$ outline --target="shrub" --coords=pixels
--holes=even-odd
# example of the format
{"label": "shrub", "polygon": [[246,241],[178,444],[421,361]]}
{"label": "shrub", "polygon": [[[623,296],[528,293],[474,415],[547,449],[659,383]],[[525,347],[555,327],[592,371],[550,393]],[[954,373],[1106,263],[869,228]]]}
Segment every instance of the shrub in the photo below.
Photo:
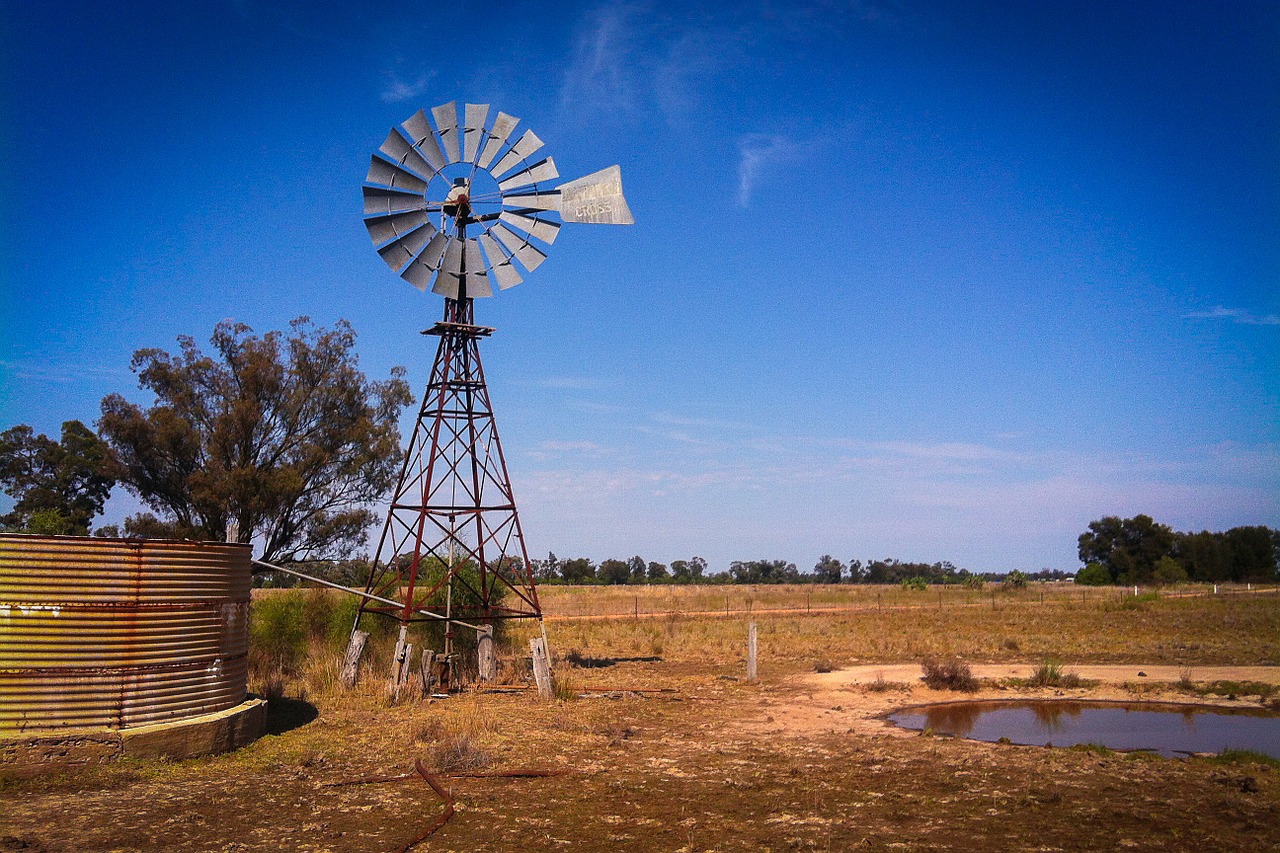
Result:
{"label": "shrub", "polygon": [[902,589],[912,591],[926,591],[928,587],[928,583],[926,579],[922,577],[917,576],[915,577],[905,578],[902,582]]}
{"label": "shrub", "polygon": [[926,659],[922,665],[926,685],[932,689],[968,692],[978,691],[979,683],[968,665],[957,658],[952,657],[944,660]]}
{"label": "shrub", "polygon": [[1082,686],[1082,681],[1076,673],[1065,673],[1059,660],[1050,658],[1040,665],[1033,673],[1027,682],[1029,686],[1040,687],[1050,686],[1054,687],[1075,688]]}
{"label": "shrub", "polygon": [[1076,574],[1074,582],[1081,585],[1092,586],[1102,586],[1112,584],[1112,579],[1110,573],[1100,562],[1090,562]]}

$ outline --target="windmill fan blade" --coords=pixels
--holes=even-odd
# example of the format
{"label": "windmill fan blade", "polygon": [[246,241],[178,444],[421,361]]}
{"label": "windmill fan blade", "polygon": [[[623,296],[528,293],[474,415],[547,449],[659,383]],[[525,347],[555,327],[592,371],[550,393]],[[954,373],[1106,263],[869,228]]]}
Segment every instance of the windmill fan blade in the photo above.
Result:
{"label": "windmill fan blade", "polygon": [[544,144],[531,130],[527,130],[491,171],[492,176],[497,179],[541,148]]}
{"label": "windmill fan blade", "polygon": [[561,196],[558,190],[529,190],[503,194],[503,206],[551,211],[561,211]]}
{"label": "windmill fan blade", "polygon": [[374,244],[379,245],[397,237],[402,236],[426,221],[427,213],[423,210],[408,212],[376,217],[365,220],[365,225]]}
{"label": "windmill fan blade", "polygon": [[533,217],[529,217],[503,210],[500,215],[500,220],[514,227],[529,233],[534,237],[549,244],[553,244],[558,234],[559,224]]}
{"label": "windmill fan blade", "polygon": [[523,280],[512,261],[510,256],[505,253],[496,240],[487,233],[480,236],[478,240],[483,248],[493,275],[500,289],[506,289],[522,282]]}
{"label": "windmill fan blade", "polygon": [[379,151],[396,163],[414,172],[421,178],[428,180],[439,170],[428,162],[399,132],[392,128]]}
{"label": "windmill fan blade", "polygon": [[474,163],[479,147],[479,143],[484,131],[484,126],[489,109],[489,104],[466,104],[464,110],[464,149],[463,158],[466,162]]}
{"label": "windmill fan blade", "polygon": [[432,108],[432,114],[439,132],[446,153],[447,163],[459,162],[460,158],[456,101],[451,102]]}
{"label": "windmill fan blade", "polygon": [[401,273],[401,277],[408,281],[420,290],[425,291],[430,285],[440,264],[442,254],[448,239],[445,234],[437,231],[421,254]]}
{"label": "windmill fan blade", "polygon": [[477,162],[479,167],[487,169],[503,145],[517,126],[519,119],[500,111],[489,134],[489,138],[484,147]]}
{"label": "windmill fan blade", "polygon": [[474,239],[467,239],[464,244],[457,240],[450,240],[445,252],[439,275],[433,288],[434,292],[457,299],[461,291],[461,285],[465,274],[467,298],[476,298],[492,296],[492,292],[485,269],[485,263],[478,244]]}
{"label": "windmill fan blade", "polygon": [[425,193],[428,183],[412,173],[375,155],[371,155],[371,166],[366,178],[366,182],[381,184],[407,190]]}
{"label": "windmill fan blade", "polygon": [[406,192],[394,189],[386,189],[375,187],[363,187],[364,209],[364,214],[387,214],[399,211],[416,210],[421,210],[425,208],[425,200],[422,194]]}
{"label": "windmill fan blade", "polygon": [[499,189],[505,192],[520,187],[556,178],[559,174],[552,158],[547,158],[519,172],[518,172],[499,182]]}
{"label": "windmill fan blade", "polygon": [[408,234],[378,249],[378,253],[392,270],[398,272],[418,254],[427,244],[430,238],[436,233],[436,229],[430,223],[426,223]]}
{"label": "windmill fan blade", "polygon": [[629,225],[635,222],[623,195],[619,165],[614,165],[603,170],[561,185],[557,188],[561,196],[560,214],[564,222]]}
{"label": "windmill fan blade", "polygon": [[491,231],[498,239],[524,266],[528,271],[532,271],[546,259],[546,255],[538,249],[532,246],[526,239],[521,237],[499,222]]}
{"label": "windmill fan blade", "polygon": [[419,110],[401,125],[409,135],[416,149],[426,158],[434,173],[444,168],[446,164],[445,157],[438,144],[435,134],[428,121],[423,110]]}

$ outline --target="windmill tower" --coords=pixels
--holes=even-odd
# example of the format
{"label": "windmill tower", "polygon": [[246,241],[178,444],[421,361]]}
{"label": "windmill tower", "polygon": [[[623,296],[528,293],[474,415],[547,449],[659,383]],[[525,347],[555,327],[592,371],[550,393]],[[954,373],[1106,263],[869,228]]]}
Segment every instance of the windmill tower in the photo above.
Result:
{"label": "windmill tower", "polygon": [[437,352],[410,443],[379,541],[366,591],[355,626],[368,614],[392,618],[401,625],[400,657],[410,623],[443,622],[447,656],[455,624],[482,630],[498,619],[541,618],[541,610],[482,367],[478,343],[496,330],[474,323],[474,300],[522,282],[521,270],[532,271],[543,262],[563,223],[632,224],[617,166],[553,187],[559,173],[552,158],[533,159],[544,144],[530,129],[515,137],[519,119],[500,111],[490,122],[489,105],[465,104],[461,123],[455,101],[431,109],[431,122],[421,109],[389,134],[373,157],[363,190],[365,223],[379,255],[394,272],[416,287],[444,297],[443,318],[423,334],[438,337]]}

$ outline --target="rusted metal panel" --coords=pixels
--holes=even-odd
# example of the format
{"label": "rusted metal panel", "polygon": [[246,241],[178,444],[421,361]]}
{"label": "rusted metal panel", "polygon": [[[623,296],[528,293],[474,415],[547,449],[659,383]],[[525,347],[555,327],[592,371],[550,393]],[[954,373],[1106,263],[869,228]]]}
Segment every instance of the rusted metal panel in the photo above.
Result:
{"label": "rusted metal panel", "polygon": [[125,727],[215,712],[242,703],[246,693],[251,547],[237,544],[0,534],[0,734],[49,731],[69,727]]}

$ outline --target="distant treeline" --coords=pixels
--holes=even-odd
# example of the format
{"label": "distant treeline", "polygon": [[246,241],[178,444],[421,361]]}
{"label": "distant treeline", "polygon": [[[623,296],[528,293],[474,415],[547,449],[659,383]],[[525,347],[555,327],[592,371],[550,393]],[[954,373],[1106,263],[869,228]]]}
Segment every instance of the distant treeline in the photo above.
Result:
{"label": "distant treeline", "polygon": [[[995,573],[974,573],[945,561],[934,563],[909,562],[891,558],[864,561],[856,559],[845,562],[824,554],[810,572],[800,572],[795,563],[779,560],[732,561],[727,571],[709,572],[706,560],[698,556],[665,564],[634,556],[626,560],[608,558],[597,563],[586,557],[563,559],[550,552],[545,559],[531,559],[534,580],[541,584],[585,585],[668,584],[899,584],[905,583],[979,585],[987,581],[1003,581],[1007,576]],[[367,580],[370,566],[367,560],[356,559],[337,562],[310,563],[302,571],[350,586],[362,586]],[[1031,580],[1054,581],[1070,580],[1074,575],[1065,571],[1044,569],[1036,572],[1014,573],[1021,582]],[[283,585],[293,585],[289,578],[282,576],[271,579]],[[511,565],[520,565],[517,558]]]}
{"label": "distant treeline", "polygon": [[1177,532],[1144,514],[1127,519],[1109,516],[1092,522],[1078,540],[1080,561],[1086,565],[1077,575],[1076,582],[1090,585],[1171,584],[1186,582],[1274,582],[1280,578],[1280,531],[1262,526],[1236,527],[1223,532],[1202,531],[1197,533]]}

